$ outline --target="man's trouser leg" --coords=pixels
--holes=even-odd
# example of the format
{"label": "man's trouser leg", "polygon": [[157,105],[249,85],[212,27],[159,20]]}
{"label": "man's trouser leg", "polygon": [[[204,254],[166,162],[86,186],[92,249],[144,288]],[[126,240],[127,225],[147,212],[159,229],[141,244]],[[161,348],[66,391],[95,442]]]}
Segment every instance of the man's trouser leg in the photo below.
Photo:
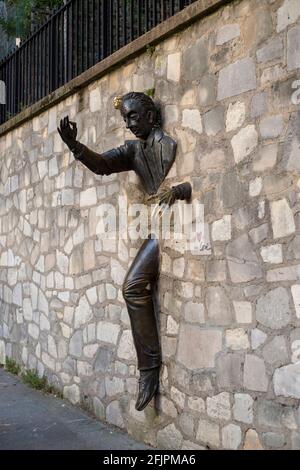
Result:
{"label": "man's trouser leg", "polygon": [[123,287],[123,295],[126,302],[131,323],[133,338],[137,354],[138,364],[138,369],[143,371],[159,367],[161,363],[161,357],[157,321],[155,313],[154,298],[155,288],[159,273],[159,245],[157,239],[146,239],[136,256],[127,274]]}

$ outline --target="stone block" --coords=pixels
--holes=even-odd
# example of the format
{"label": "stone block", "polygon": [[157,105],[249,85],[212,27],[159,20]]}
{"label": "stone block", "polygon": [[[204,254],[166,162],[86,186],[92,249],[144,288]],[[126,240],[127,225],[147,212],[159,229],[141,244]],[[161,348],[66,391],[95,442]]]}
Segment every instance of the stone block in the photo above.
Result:
{"label": "stone block", "polygon": [[206,402],[207,404],[207,413],[209,417],[219,420],[223,420],[227,421],[231,419],[231,411],[230,396],[228,392],[224,392],[212,397],[208,397]]}
{"label": "stone block", "polygon": [[258,404],[257,412],[258,418],[258,422],[259,426],[268,427],[274,429],[280,429],[281,427],[282,418],[284,407],[280,404],[272,400],[261,400]]}
{"label": "stone block", "polygon": [[288,26],[296,22],[300,16],[300,5],[298,1],[299,0],[284,0],[282,6],[278,9],[277,14],[277,32],[281,32],[282,31]]}
{"label": "stone block", "polygon": [[281,37],[275,37],[277,38],[271,40],[264,46],[257,51],[257,58],[258,62],[263,63],[265,63],[269,61],[273,61],[277,59],[282,59],[284,50],[282,39]]}
{"label": "stone block", "polygon": [[224,112],[223,107],[219,106],[211,110],[204,114],[203,118],[205,131],[208,136],[215,136],[221,131],[224,129]]}
{"label": "stone block", "polygon": [[263,433],[262,435],[262,439],[263,443],[266,447],[270,447],[272,449],[277,449],[283,447],[285,443],[285,438],[283,434],[281,433],[267,432],[269,433]]}
{"label": "stone block", "polygon": [[134,361],[136,358],[136,354],[133,342],[132,334],[130,330],[125,330],[122,335],[120,340],[118,349],[117,354],[119,358],[124,359],[130,361]]}
{"label": "stone block", "polygon": [[198,92],[200,106],[209,106],[214,104],[215,100],[215,75],[206,75],[200,80]]}
{"label": "stone block", "polygon": [[212,224],[212,237],[213,241],[226,241],[231,239],[231,216],[226,214],[223,218],[217,221]]}
{"label": "stone block", "polygon": [[229,424],[222,429],[222,444],[225,449],[230,450],[234,450],[238,449],[241,443],[242,439],[242,435],[241,428],[238,426],[234,424]]}
{"label": "stone block", "polygon": [[168,55],[167,62],[167,79],[175,82],[179,82],[181,74],[181,54],[182,53],[178,52],[173,54]]}
{"label": "stone block", "polygon": [[266,370],[264,362],[261,358],[253,355],[246,355],[246,358],[244,368],[244,385],[246,389],[255,391],[266,392],[268,388],[268,379],[266,374]]}
{"label": "stone block", "polygon": [[97,340],[116,345],[120,331],[120,326],[116,324],[107,322],[105,321],[100,321],[97,326]]}
{"label": "stone block", "polygon": [[233,149],[234,157],[235,161],[237,164],[241,162],[255,150],[258,144],[258,135],[256,129],[254,125],[249,125],[244,128],[236,135],[232,138],[231,143]]}
{"label": "stone block", "polygon": [[267,117],[261,120],[260,125],[260,132],[263,139],[273,139],[278,137],[282,134],[284,127],[283,115],[277,115],[273,116]]}
{"label": "stone block", "polygon": [[274,391],[277,396],[282,396],[292,398],[300,399],[300,362],[282,367],[276,370],[273,377]]}
{"label": "stone block", "polygon": [[248,324],[252,323],[252,306],[250,302],[246,302],[242,301],[241,302],[235,301],[234,302],[233,301],[236,318],[237,323],[244,324]]}
{"label": "stone block", "polygon": [[259,437],[256,431],[252,429],[250,429],[246,432],[244,446],[244,450],[263,450],[263,448],[260,442]]}
{"label": "stone block", "polygon": [[239,102],[239,101],[235,103],[234,104],[230,103],[227,111],[226,122],[226,132],[231,132],[236,130],[240,128],[243,124],[245,120],[246,116],[246,110],[245,103],[243,102]]}
{"label": "stone block", "polygon": [[231,41],[231,40],[240,36],[240,28],[239,24],[230,24],[222,26],[218,31],[217,34],[216,45],[219,46]]}
{"label": "stone block", "polygon": [[289,297],[287,292],[285,288],[280,287],[269,292],[265,295],[259,298],[257,302],[256,309],[256,318],[258,322],[267,327],[276,330],[283,328],[288,325],[291,319],[289,304]]}
{"label": "stone block", "polygon": [[262,270],[259,263],[257,256],[249,240],[247,235],[243,235],[234,241],[228,244],[226,250],[226,254],[228,261],[228,265],[231,278],[232,282],[237,283],[247,282],[252,280],[262,278]]}
{"label": "stone block", "polygon": [[270,364],[279,366],[287,363],[289,358],[288,357],[288,353],[286,344],[284,336],[277,336],[271,340],[263,349],[263,356],[266,362]]}
{"label": "stone block", "polygon": [[202,121],[201,116],[199,110],[193,109],[185,109],[184,111],[183,109],[182,126],[185,127],[189,128],[200,134],[201,134],[203,130],[202,125]]}
{"label": "stone block", "polygon": [[106,418],[107,422],[116,426],[122,428],[124,427],[124,423],[119,403],[118,401],[113,401],[107,406],[106,411]]}
{"label": "stone block", "polygon": [[279,264],[283,262],[282,245],[280,244],[275,244],[277,245],[272,245],[261,248],[261,254],[262,258],[265,263],[275,264]]}
{"label": "stone block", "polygon": [[242,358],[239,354],[231,353],[226,353],[226,355],[222,355],[217,359],[216,364],[217,382],[220,389],[227,390],[231,391],[235,389],[239,389],[242,385]]}
{"label": "stone block", "polygon": [[293,285],[291,289],[292,294],[295,307],[297,319],[298,317],[300,320],[300,285]]}
{"label": "stone block", "polygon": [[226,346],[232,350],[239,350],[248,349],[250,346],[249,342],[248,335],[245,330],[241,328],[236,328],[238,329],[227,330],[226,333]]}
{"label": "stone block", "polygon": [[214,261],[209,261],[207,264],[207,269],[206,278],[207,282],[222,282],[226,281],[226,261],[222,260],[212,260]]}
{"label": "stone block", "polygon": [[206,293],[206,297],[205,301],[208,314],[209,322],[214,325],[222,326],[231,324],[233,320],[233,315],[231,309],[231,305],[228,297],[225,291],[222,287],[208,287]]}
{"label": "stone block", "polygon": [[290,235],[295,232],[295,225],[293,213],[286,199],[275,201],[271,203],[271,215],[273,230],[273,234],[275,239],[284,237]]}
{"label": "stone block", "polygon": [[213,422],[201,419],[200,418],[197,433],[197,437],[196,435],[197,440],[202,442],[208,446],[214,448],[218,448],[220,444],[219,430],[219,426]]}
{"label": "stone block", "polygon": [[159,448],[171,450],[176,450],[181,449],[183,438],[180,432],[175,426],[174,424],[170,424],[161,430],[157,432],[157,445]]}
{"label": "stone block", "polygon": [[[202,329],[195,325],[186,324],[181,326],[179,336],[179,341],[178,345],[177,358],[179,362],[189,369],[193,370],[197,369],[215,367],[215,356],[222,348],[222,332],[217,330]],[[192,350],[194,354],[190,354]]]}
{"label": "stone block", "polygon": [[196,43],[185,51],[183,55],[183,70],[187,70],[189,71],[188,75],[188,79],[192,81],[194,80],[198,80],[207,72],[208,66],[208,47],[207,43],[205,39],[200,38]]}
{"label": "stone block", "polygon": [[300,68],[300,26],[295,26],[288,31],[287,38],[287,63],[288,71],[291,71]]}
{"label": "stone block", "polygon": [[192,323],[196,323],[201,324],[205,323],[204,308],[203,304],[201,303],[197,303],[190,301],[185,304],[184,309],[184,315],[185,321]]}
{"label": "stone block", "polygon": [[251,117],[254,118],[258,117],[265,113],[267,110],[267,94],[266,92],[262,92],[253,96],[251,103]]}
{"label": "stone block", "polygon": [[233,411],[234,419],[243,423],[248,424],[252,423],[253,421],[253,406],[254,402],[251,396],[247,394],[239,393],[238,393],[234,395],[234,402]]}
{"label": "stone block", "polygon": [[218,96],[217,98],[219,101],[230,97],[235,96],[248,91],[256,89],[256,73],[255,64],[252,58],[247,57],[227,66],[221,70],[219,74],[218,89]]}
{"label": "stone block", "polygon": [[79,403],[80,401],[80,391],[78,385],[74,384],[70,386],[65,386],[63,390],[63,394],[66,399],[70,401],[74,405]]}

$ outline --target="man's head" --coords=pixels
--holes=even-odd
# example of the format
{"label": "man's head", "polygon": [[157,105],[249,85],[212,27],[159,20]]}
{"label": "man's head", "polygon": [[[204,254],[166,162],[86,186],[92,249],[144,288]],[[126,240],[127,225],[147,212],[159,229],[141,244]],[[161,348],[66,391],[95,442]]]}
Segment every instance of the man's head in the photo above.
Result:
{"label": "man's head", "polygon": [[146,140],[154,126],[157,125],[157,109],[152,99],[143,93],[132,92],[125,95],[121,98],[119,107],[127,128],[138,138],[142,140]]}

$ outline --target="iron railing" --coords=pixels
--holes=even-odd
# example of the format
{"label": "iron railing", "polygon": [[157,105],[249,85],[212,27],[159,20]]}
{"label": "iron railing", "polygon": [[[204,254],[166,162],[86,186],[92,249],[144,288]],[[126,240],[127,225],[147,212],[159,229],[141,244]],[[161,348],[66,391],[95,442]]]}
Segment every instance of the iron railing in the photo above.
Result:
{"label": "iron railing", "polygon": [[6,104],[0,104],[0,125],[27,107],[38,101],[108,56],[180,11],[196,0],[69,0],[50,17],[47,21],[25,40],[9,55],[0,62],[0,79],[6,84]]}

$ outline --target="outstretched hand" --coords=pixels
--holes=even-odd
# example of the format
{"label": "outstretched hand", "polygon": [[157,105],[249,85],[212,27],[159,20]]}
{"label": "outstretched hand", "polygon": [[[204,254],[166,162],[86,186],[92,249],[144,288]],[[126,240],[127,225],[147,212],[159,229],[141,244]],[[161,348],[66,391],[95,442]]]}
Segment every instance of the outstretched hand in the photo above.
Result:
{"label": "outstretched hand", "polygon": [[60,120],[60,125],[57,129],[62,139],[70,149],[75,146],[76,142],[77,132],[77,126],[75,122],[69,121],[69,117],[67,115],[65,118]]}

